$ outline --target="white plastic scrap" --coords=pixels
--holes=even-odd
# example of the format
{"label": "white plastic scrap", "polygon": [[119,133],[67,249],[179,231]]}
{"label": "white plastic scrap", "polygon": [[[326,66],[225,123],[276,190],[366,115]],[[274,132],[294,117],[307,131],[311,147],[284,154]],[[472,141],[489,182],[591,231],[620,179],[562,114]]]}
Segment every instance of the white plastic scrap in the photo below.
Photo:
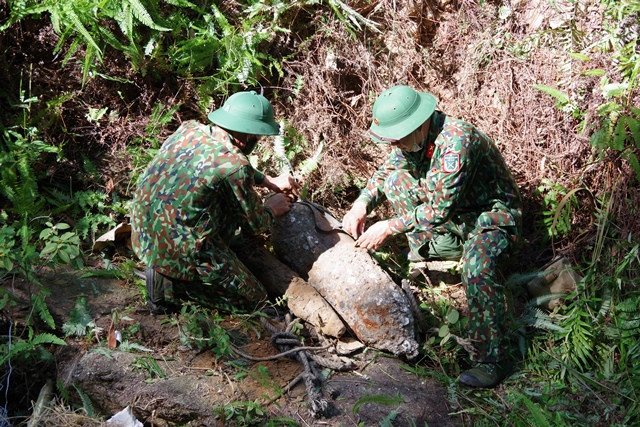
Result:
{"label": "white plastic scrap", "polygon": [[127,407],[110,418],[106,423],[107,426],[118,427],[143,427],[143,424],[135,418],[130,407],[128,405]]}

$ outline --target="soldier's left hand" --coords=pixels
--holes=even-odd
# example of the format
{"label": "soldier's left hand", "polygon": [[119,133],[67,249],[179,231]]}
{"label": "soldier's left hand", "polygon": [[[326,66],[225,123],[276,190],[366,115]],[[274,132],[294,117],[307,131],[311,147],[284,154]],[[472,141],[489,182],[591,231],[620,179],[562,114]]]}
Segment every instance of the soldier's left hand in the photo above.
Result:
{"label": "soldier's left hand", "polygon": [[388,221],[379,221],[374,224],[365,231],[356,241],[356,246],[368,249],[376,250],[393,234],[389,226]]}

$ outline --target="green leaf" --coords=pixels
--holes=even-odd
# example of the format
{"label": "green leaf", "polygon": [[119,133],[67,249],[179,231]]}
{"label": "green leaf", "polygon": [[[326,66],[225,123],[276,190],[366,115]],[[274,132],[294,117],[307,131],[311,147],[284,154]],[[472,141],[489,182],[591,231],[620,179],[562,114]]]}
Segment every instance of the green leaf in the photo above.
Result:
{"label": "green leaf", "polygon": [[601,69],[591,69],[593,70],[588,70],[582,73],[582,75],[589,76],[602,76],[606,74],[605,70]]}
{"label": "green leaf", "polygon": [[39,237],[41,240],[45,240],[49,238],[53,232],[53,230],[49,228],[45,229],[43,229],[40,234]]}
{"label": "green leaf", "polygon": [[76,236],[75,232],[65,232],[61,237],[60,235],[60,240],[65,241],[71,240],[72,238]]}
{"label": "green leaf", "polygon": [[57,250],[58,245],[54,243],[47,243],[43,249],[40,253],[40,257],[43,257],[48,254],[53,253]]}
{"label": "green leaf", "polygon": [[549,86],[543,85],[534,84],[533,87],[552,96],[556,99],[562,104],[570,103],[569,95],[555,88]]}
{"label": "green leaf", "polygon": [[447,314],[446,319],[449,324],[454,324],[458,321],[460,316],[458,311],[454,309],[453,309]]}
{"label": "green leaf", "polygon": [[366,395],[359,399],[354,405],[352,411],[353,415],[357,413],[361,405],[365,403],[372,403],[385,405],[389,406],[404,403],[404,401],[398,392],[397,396],[379,395],[381,394],[373,395]]}
{"label": "green leaf", "polygon": [[533,419],[532,425],[543,427],[550,427],[551,425],[549,421],[545,415],[547,413],[546,409],[542,410],[539,406],[534,403],[524,394],[520,394],[522,400],[525,405],[529,411]]}
{"label": "green leaf", "polygon": [[450,334],[449,326],[445,324],[441,326],[438,331],[438,336],[442,338]]}
{"label": "green leaf", "polygon": [[63,262],[66,264],[70,263],[71,261],[70,255],[64,250],[60,250],[58,253],[58,255],[62,262]]}
{"label": "green leaf", "polygon": [[164,0],[166,3],[172,5],[182,7],[187,7],[192,9],[197,10],[197,6],[196,6],[192,3],[186,0]]}
{"label": "green leaf", "polygon": [[6,258],[0,259],[0,267],[4,269],[5,271],[10,272],[13,270],[14,264],[8,257],[4,257]]}
{"label": "green leaf", "polygon": [[590,59],[587,55],[580,53],[568,52],[569,56],[582,61],[589,61]]}

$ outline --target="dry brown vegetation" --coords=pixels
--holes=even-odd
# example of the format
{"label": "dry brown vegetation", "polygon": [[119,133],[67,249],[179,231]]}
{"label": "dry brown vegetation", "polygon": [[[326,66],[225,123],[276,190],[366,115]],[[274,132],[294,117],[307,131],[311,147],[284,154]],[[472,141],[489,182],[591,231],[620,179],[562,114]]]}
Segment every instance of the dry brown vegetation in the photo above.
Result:
{"label": "dry brown vegetation", "polygon": [[[541,231],[534,228],[540,206],[535,190],[544,178],[570,189],[584,186],[595,194],[621,189],[615,196],[614,209],[627,232],[640,229],[636,218],[623,212],[626,199],[637,200],[640,195],[628,185],[636,177],[621,158],[609,158],[600,163],[587,138],[597,125],[595,108],[605,102],[599,90],[598,77],[581,76],[588,66],[568,56],[567,51],[578,52],[595,41],[589,37],[602,27],[602,9],[598,2],[558,3],[562,13],[543,2],[512,1],[511,15],[502,20],[498,18],[500,2],[406,2],[382,1],[372,5],[360,4],[356,9],[377,23],[377,31],[368,27],[355,40],[342,27],[330,26],[321,37],[312,40],[302,55],[286,64],[291,75],[284,85],[290,88],[298,75],[306,83],[292,103],[281,103],[280,112],[316,146],[321,139],[328,143],[320,170],[309,179],[319,198],[332,207],[343,208],[385,155],[385,148],[369,142],[367,136],[372,102],[376,95],[394,84],[406,84],[434,94],[439,100],[439,109],[475,124],[498,143],[526,198],[525,222],[529,239],[538,239]],[[584,123],[558,109],[553,98],[534,88],[534,83],[558,87],[578,99],[587,114]],[[570,41],[559,31],[551,28],[571,26],[576,38]],[[558,249],[573,254],[572,237],[558,244]],[[591,212],[583,212],[575,218],[584,227],[589,224]],[[607,67],[607,58],[603,53],[601,58],[591,58],[598,66]],[[337,188],[346,190],[331,193]]]}
{"label": "dry brown vegetation", "polygon": [[[439,109],[475,124],[497,142],[517,178],[528,204],[525,218],[530,239],[538,239],[535,224],[540,206],[534,191],[544,178],[570,189],[584,186],[595,194],[617,190],[616,200],[638,200],[638,192],[627,184],[634,178],[627,164],[617,156],[600,161],[587,140],[597,123],[594,109],[604,102],[598,86],[598,78],[580,75],[587,65],[567,55],[568,51],[578,52],[595,41],[590,36],[601,32],[602,10],[598,1],[560,2],[554,8],[544,2],[512,1],[509,15],[500,17],[501,2],[467,1],[433,1],[410,2],[387,0],[378,2],[351,1],[350,6],[372,23],[351,34],[338,18],[307,8],[291,11],[289,34],[278,34],[266,48],[287,58],[281,63],[286,74],[278,81],[264,82],[266,93],[275,102],[278,115],[304,136],[308,147],[297,157],[298,162],[311,156],[322,140],[325,148],[319,169],[305,180],[313,197],[341,215],[385,154],[385,147],[370,143],[367,136],[371,106],[377,94],[397,83],[432,92],[439,100]],[[126,199],[133,187],[129,177],[134,156],[123,149],[135,139],[144,137],[153,106],[160,101],[167,106],[182,104],[173,121],[160,132],[159,138],[166,136],[183,120],[194,118],[205,120],[194,89],[195,80],[177,79],[158,70],[144,75],[134,72],[120,54],[108,51],[103,66],[105,75],[130,80],[130,84],[95,77],[82,89],[80,69],[71,61],[61,69],[61,55],[51,56],[58,36],[40,21],[26,20],[3,33],[3,80],[8,84],[4,95],[15,100],[20,79],[31,86],[31,94],[39,98],[39,109],[64,92],[69,96],[43,117],[45,140],[64,145],[67,162],[47,164],[52,181],[67,181],[69,175],[76,176],[79,184],[121,193]],[[532,87],[535,83],[557,87],[580,101],[580,108],[585,111],[583,123],[558,109],[553,98]],[[88,107],[107,107],[119,115],[97,126],[84,118]],[[625,208],[615,201],[612,209],[627,232],[640,229],[637,217],[626,213]],[[83,155],[96,161],[101,171],[101,182],[90,182],[81,170]],[[226,2],[223,11],[232,17],[242,9],[237,3]],[[588,65],[607,68],[609,60],[604,52],[601,58],[592,58]],[[322,30],[309,34],[307,22],[323,20]],[[556,243],[559,250],[574,251],[570,239]],[[588,225],[590,213],[586,211],[578,221]]]}

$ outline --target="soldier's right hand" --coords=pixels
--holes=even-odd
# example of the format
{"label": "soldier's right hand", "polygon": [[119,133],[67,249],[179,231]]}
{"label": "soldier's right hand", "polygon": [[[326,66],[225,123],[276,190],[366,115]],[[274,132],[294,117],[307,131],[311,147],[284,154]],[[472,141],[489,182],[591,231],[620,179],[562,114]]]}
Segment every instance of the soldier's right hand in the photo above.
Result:
{"label": "soldier's right hand", "polygon": [[367,208],[365,204],[356,202],[343,218],[342,225],[344,230],[356,239],[364,232],[365,222],[366,222]]}
{"label": "soldier's right hand", "polygon": [[265,207],[271,210],[272,213],[277,217],[282,215],[286,213],[291,209],[291,205],[292,201],[290,197],[282,193],[277,193],[265,201]]}

